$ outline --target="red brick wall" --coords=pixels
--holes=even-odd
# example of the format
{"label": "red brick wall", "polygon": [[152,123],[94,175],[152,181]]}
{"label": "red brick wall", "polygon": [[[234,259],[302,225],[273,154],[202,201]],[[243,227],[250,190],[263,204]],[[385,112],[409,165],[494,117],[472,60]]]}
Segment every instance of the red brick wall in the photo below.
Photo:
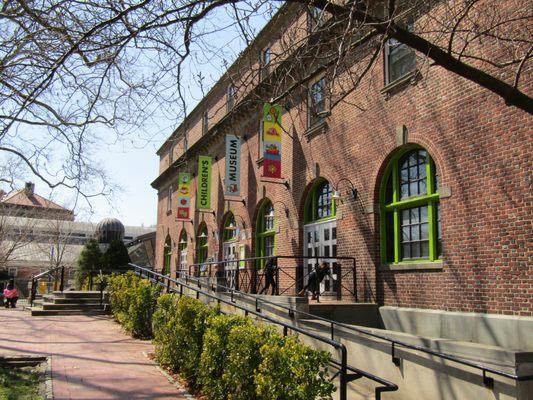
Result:
{"label": "red brick wall", "polygon": [[[421,79],[403,86],[386,96],[380,93],[383,86],[383,66],[379,63],[362,84],[361,88],[332,110],[325,130],[311,137],[305,136],[306,120],[304,103],[296,104],[284,117],[284,125],[288,132],[283,139],[283,175],[290,185],[289,190],[280,182],[264,181],[258,157],[258,126],[259,110],[251,110],[238,116],[233,123],[201,152],[219,157],[213,168],[213,205],[216,215],[196,213],[193,224],[175,221],[175,204],[170,215],[166,215],[166,192],[162,183],[158,214],[157,247],[157,265],[162,266],[162,250],[167,231],[176,244],[182,227],[186,228],[189,239],[189,263],[193,262],[194,246],[191,242],[200,221],[205,220],[209,229],[209,255],[222,254],[221,241],[216,241],[212,234],[213,230],[221,231],[222,217],[227,210],[234,212],[239,229],[246,225],[246,238],[238,241],[247,246],[247,255],[255,254],[253,234],[258,203],[266,196],[274,203],[279,232],[276,236],[277,255],[301,255],[303,205],[307,191],[317,176],[324,177],[334,184],[347,177],[359,191],[356,201],[345,198],[338,208],[338,255],[356,257],[359,299],[397,306],[522,315],[533,315],[533,282],[531,160],[533,142],[531,138],[532,117],[524,112],[505,105],[501,99],[476,85],[436,67],[423,70]],[[381,271],[379,252],[379,185],[388,160],[398,148],[396,129],[403,125],[408,129],[408,143],[416,143],[426,148],[436,163],[441,186],[451,189],[451,196],[441,199],[443,250],[443,269],[434,271]],[[222,181],[224,173],[224,133],[248,135],[242,147],[241,171],[242,191],[246,204],[224,201]],[[522,80],[530,85],[522,90],[532,95],[531,71],[527,69]],[[195,155],[189,163],[187,171],[196,172]],[[284,206],[289,209],[290,220],[285,217]],[[350,185],[344,180],[339,187],[346,189]],[[178,250],[173,249],[172,266]]]}

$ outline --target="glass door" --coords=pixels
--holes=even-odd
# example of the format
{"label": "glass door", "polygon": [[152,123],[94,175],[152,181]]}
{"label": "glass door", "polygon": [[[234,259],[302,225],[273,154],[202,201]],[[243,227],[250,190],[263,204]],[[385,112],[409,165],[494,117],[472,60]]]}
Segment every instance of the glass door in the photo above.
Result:
{"label": "glass door", "polygon": [[[319,257],[312,259],[306,259],[304,265],[304,284],[307,284],[308,278],[308,274],[314,269],[319,267],[322,262],[328,262],[332,276],[336,279],[335,270],[335,265],[337,253],[337,231],[336,220],[309,224],[304,226],[304,246],[305,256],[310,257]],[[321,295],[326,295],[331,296],[336,295],[334,282],[332,282],[330,277],[326,276],[320,284],[320,291]]]}

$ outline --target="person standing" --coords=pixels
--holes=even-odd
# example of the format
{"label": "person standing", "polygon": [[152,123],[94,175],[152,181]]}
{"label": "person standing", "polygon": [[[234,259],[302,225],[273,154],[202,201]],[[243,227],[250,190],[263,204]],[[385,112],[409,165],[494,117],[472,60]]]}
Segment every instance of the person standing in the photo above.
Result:
{"label": "person standing", "polygon": [[19,296],[18,292],[14,284],[14,279],[11,279],[6,287],[3,292],[5,300],[5,307],[8,308],[10,307],[15,309]]}
{"label": "person standing", "polygon": [[308,277],[308,281],[304,288],[297,294],[302,297],[309,290],[312,294],[312,300],[317,300],[319,294],[320,288],[320,284],[326,276],[329,276],[331,280],[335,280],[332,275],[330,267],[327,262],[322,262],[320,266],[317,270],[313,270],[309,273]]}
{"label": "person standing", "polygon": [[268,294],[268,289],[271,288],[271,295],[274,295],[276,287],[275,277],[277,269],[276,262],[275,258],[271,257],[267,261],[264,267],[265,285],[259,293],[260,294],[264,293]]}

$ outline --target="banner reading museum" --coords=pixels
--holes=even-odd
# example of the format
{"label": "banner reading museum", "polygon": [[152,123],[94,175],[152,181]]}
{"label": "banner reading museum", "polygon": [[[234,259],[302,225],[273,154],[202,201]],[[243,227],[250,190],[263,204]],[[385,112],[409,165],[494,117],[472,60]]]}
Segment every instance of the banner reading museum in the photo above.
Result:
{"label": "banner reading museum", "polygon": [[197,202],[197,209],[202,210],[211,210],[211,190],[212,168],[212,158],[209,156],[199,156],[198,165],[197,195],[196,204]]}
{"label": "banner reading museum", "polygon": [[226,137],[225,176],[225,195],[234,196],[240,196],[240,166],[241,144],[240,138],[231,134],[227,134]]}

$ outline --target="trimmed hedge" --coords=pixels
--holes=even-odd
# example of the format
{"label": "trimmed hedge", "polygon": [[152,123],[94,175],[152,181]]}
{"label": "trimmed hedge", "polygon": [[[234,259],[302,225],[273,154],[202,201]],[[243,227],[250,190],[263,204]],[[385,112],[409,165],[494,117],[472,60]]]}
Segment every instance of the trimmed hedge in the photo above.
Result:
{"label": "trimmed hedge", "polygon": [[152,286],[148,280],[139,278],[134,272],[129,272],[122,274],[113,274],[108,279],[108,287],[111,310],[115,318],[124,328],[128,332],[134,337],[144,339],[148,339],[152,337],[152,316],[155,308],[156,302],[161,290],[159,286]]}
{"label": "trimmed hedge", "polygon": [[[249,317],[219,314],[219,310],[207,306],[198,300],[184,296],[180,297],[174,294],[159,295],[161,289],[151,286],[149,282],[130,272],[122,275],[115,275],[109,279],[110,300],[115,318],[130,332],[138,337],[148,337],[153,331],[156,356],[159,363],[180,374],[192,387],[200,388],[209,400],[330,400],[335,389],[328,377],[328,366],[332,356],[327,352],[315,350],[300,343],[293,336],[283,337],[274,328],[259,325]],[[157,306],[154,313],[154,306],[157,298]]]}
{"label": "trimmed hedge", "polygon": [[158,308],[154,315],[153,326],[156,355],[159,362],[179,374],[195,387],[199,387],[209,400],[293,400],[330,399],[335,386],[329,381],[327,368],[331,357],[329,353],[312,349],[300,343],[293,337],[283,337],[272,328],[256,325],[251,318],[233,315],[223,315],[196,299],[174,295],[162,295],[158,301]]}

